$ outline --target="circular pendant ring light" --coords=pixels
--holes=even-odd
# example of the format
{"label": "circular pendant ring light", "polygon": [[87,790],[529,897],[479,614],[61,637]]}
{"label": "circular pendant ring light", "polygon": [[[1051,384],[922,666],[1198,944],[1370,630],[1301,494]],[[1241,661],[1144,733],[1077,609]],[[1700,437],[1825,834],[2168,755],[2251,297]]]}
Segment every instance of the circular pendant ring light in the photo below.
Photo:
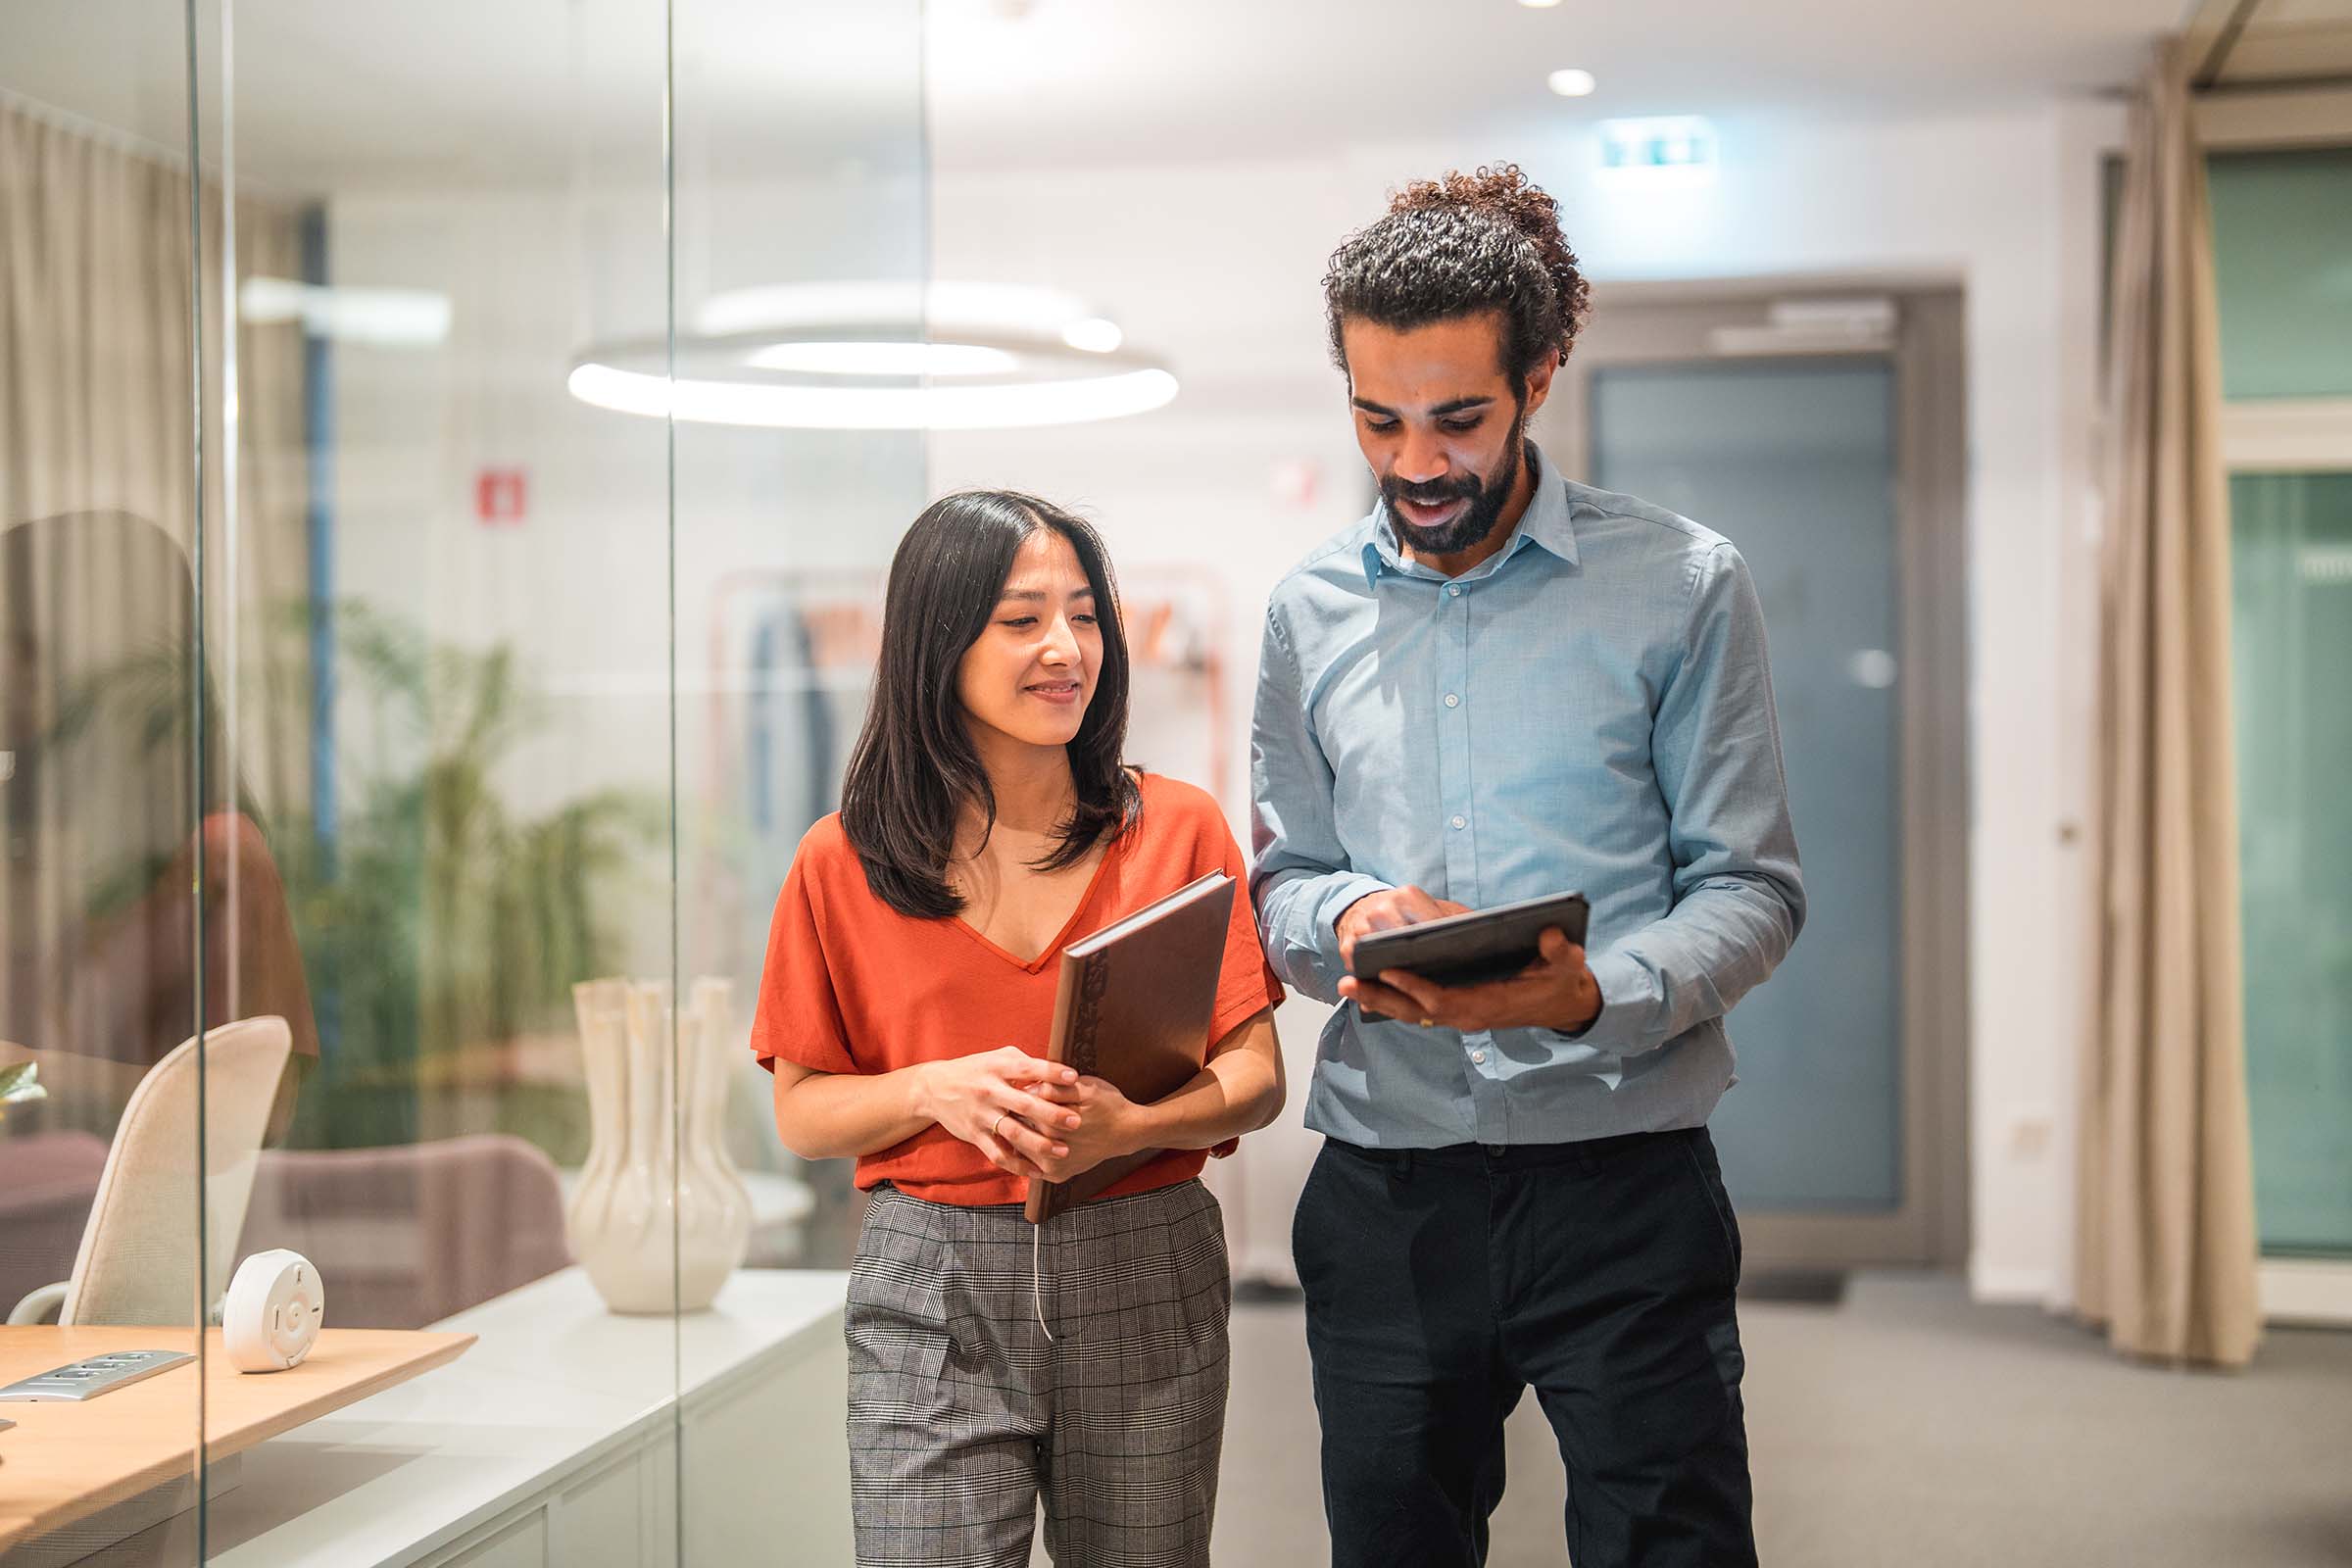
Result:
{"label": "circular pendant ring light", "polygon": [[670,342],[658,336],[598,345],[583,353],[569,375],[569,390],[582,401],[618,412],[696,422],[824,429],[973,429],[1058,424],[1121,416],[1164,406],[1179,387],[1162,364],[1123,347],[1120,329],[1068,294],[1017,285],[848,281],[754,288],[713,296],[696,313],[695,331]]}

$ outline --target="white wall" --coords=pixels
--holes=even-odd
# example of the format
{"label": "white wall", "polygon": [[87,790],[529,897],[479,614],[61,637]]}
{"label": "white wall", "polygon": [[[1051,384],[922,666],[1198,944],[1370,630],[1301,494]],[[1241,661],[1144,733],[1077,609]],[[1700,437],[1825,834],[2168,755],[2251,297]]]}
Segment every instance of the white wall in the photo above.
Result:
{"label": "white wall", "polygon": [[[935,275],[1054,284],[1097,298],[1128,330],[1131,344],[1167,356],[1185,388],[1168,410],[1125,420],[1039,431],[935,434],[930,443],[933,489],[1007,482],[1094,509],[1120,563],[1212,562],[1236,595],[1234,668],[1253,669],[1256,611],[1271,580],[1310,545],[1362,512],[1367,488],[1322,336],[1319,286],[1324,258],[1348,230],[1377,217],[1385,187],[1454,165],[1513,156],[1555,195],[1604,313],[1611,281],[1870,272],[1959,282],[1966,292],[1970,424],[1972,1029],[1971,1049],[1972,1282],[1981,1296],[2050,1297],[2065,1276],[2075,1034],[2088,959],[2072,895],[2080,870],[2061,829],[2082,813],[2087,579],[2079,553],[2089,477],[2091,358],[2095,347],[2095,147],[2113,115],[2093,105],[2050,103],[1958,118],[1886,122],[1724,122],[1722,175],[1707,189],[1644,194],[1597,186],[1590,145],[1363,148],[1340,160],[937,173],[933,189]],[[1287,1248],[1287,1172],[1298,1168],[1307,1140],[1297,1134],[1247,1165],[1246,1266],[1279,1274]],[[1284,1019],[1294,1078],[1303,1078],[1317,1010],[1305,1004]],[[1305,465],[1322,476],[1312,500],[1286,499],[1281,477]],[[1223,784],[1245,833],[1246,756]]]}

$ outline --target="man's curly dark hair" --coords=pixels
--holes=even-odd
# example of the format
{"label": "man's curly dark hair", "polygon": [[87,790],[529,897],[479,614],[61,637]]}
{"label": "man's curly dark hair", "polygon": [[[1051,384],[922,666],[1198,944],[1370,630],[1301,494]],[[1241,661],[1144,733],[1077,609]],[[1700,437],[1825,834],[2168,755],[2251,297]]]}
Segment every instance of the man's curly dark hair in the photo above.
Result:
{"label": "man's curly dark hair", "polygon": [[1524,394],[1529,373],[1547,358],[1563,364],[1589,308],[1589,286],[1560,228],[1557,203],[1511,163],[1414,182],[1392,194],[1387,216],[1348,237],[1332,255],[1324,281],[1331,350],[1338,368],[1347,370],[1342,327],[1352,317],[1398,331],[1492,310],[1503,316],[1502,368],[1517,393]]}

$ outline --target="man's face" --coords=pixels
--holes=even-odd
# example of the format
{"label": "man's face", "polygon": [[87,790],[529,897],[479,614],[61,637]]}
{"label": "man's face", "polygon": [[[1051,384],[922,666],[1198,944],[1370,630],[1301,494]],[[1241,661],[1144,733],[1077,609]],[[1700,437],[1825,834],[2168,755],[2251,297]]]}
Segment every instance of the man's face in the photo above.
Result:
{"label": "man's face", "polygon": [[1356,435],[1402,543],[1419,556],[1448,556],[1473,547],[1492,534],[1518,479],[1526,421],[1547,397],[1553,367],[1547,362],[1529,376],[1524,402],[1517,397],[1501,367],[1502,318],[1498,312],[1456,318],[1400,331],[1352,318],[1343,322],[1342,338],[1349,374]]}

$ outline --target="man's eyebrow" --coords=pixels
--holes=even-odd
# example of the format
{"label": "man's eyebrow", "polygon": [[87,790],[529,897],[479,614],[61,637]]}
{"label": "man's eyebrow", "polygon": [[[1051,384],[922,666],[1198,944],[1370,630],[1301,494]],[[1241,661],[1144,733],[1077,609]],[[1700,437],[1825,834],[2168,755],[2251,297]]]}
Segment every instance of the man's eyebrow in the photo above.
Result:
{"label": "man's eyebrow", "polygon": [[[1478,395],[1454,399],[1439,405],[1429,411],[1430,416],[1439,417],[1491,406],[1495,400],[1492,395]],[[1350,399],[1353,406],[1365,412],[1384,416],[1396,417],[1396,411],[1361,397],[1355,397]]]}

